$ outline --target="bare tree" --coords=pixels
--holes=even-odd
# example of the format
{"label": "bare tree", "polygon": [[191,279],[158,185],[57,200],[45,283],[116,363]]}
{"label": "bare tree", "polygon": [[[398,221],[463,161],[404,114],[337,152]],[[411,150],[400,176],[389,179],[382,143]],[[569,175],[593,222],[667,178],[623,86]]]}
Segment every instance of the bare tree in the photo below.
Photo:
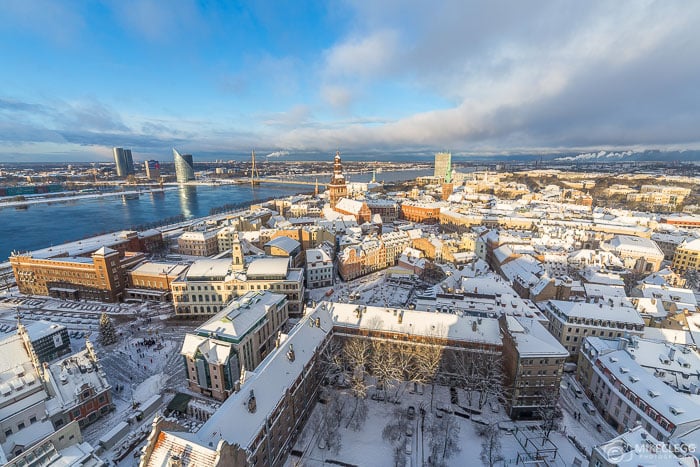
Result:
{"label": "bare tree", "polygon": [[545,439],[548,440],[550,433],[558,428],[560,420],[562,419],[562,413],[560,408],[558,405],[558,391],[553,390],[549,391],[545,390],[540,393],[536,403],[537,403],[537,415],[542,421],[542,426],[544,437],[543,444]]}
{"label": "bare tree", "polygon": [[382,438],[393,445],[394,466],[404,466],[405,464],[404,445],[405,435],[409,422],[406,412],[399,408],[398,408],[393,411],[392,417],[382,431]]}
{"label": "bare tree", "polygon": [[360,429],[367,416],[367,407],[365,401],[367,396],[368,388],[366,373],[366,369],[369,363],[370,355],[370,346],[366,339],[351,339],[346,341],[343,347],[343,353],[349,373],[350,390],[355,402],[353,410],[349,417],[348,425],[356,430]]}
{"label": "bare tree", "polygon": [[395,366],[395,361],[396,353],[392,351],[392,347],[388,344],[380,340],[373,340],[371,346],[371,352],[370,365],[372,376],[376,379],[377,387],[384,395],[384,399],[388,399],[389,386],[394,384],[400,377]]}
{"label": "bare tree", "polygon": [[448,459],[460,451],[459,439],[460,425],[457,423],[452,414],[447,413],[441,418],[435,417],[429,429],[431,438],[429,446],[432,465],[441,467],[448,465]]}
{"label": "bare tree", "polygon": [[314,412],[311,422],[314,429],[314,434],[317,435],[319,446],[323,445],[336,455],[339,452],[342,445],[342,439],[340,433],[340,425],[342,418],[342,406],[337,397],[331,397],[329,401],[322,405],[319,405],[319,410]]}
{"label": "bare tree", "polygon": [[477,383],[480,393],[478,405],[481,410],[490,397],[497,397],[503,394],[503,380],[504,376],[502,355],[494,355],[489,358],[481,358],[480,372],[480,381]]}
{"label": "bare tree", "polygon": [[481,460],[490,467],[492,467],[499,461],[503,460],[501,449],[501,444],[500,440],[501,434],[496,423],[484,426],[483,426],[477,430],[478,435],[483,438],[481,445],[482,445],[481,456]]}
{"label": "bare tree", "polygon": [[[413,380],[425,384],[430,383],[432,387],[432,392],[434,392],[434,385],[436,377],[441,365],[444,347],[443,339],[439,338],[442,334],[441,329],[435,329],[427,336],[423,338],[423,342],[415,347],[416,357],[416,369]],[[433,400],[431,395],[431,409]]]}

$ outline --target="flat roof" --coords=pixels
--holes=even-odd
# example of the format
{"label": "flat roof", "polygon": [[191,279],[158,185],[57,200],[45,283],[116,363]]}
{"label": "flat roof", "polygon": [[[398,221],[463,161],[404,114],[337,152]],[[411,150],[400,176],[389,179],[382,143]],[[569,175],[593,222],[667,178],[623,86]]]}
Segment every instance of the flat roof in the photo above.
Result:
{"label": "flat roof", "polygon": [[277,276],[281,278],[286,277],[289,267],[289,257],[269,257],[267,258],[261,258],[253,260],[249,265],[246,271],[246,274],[249,279],[254,279],[258,277],[262,277]]}

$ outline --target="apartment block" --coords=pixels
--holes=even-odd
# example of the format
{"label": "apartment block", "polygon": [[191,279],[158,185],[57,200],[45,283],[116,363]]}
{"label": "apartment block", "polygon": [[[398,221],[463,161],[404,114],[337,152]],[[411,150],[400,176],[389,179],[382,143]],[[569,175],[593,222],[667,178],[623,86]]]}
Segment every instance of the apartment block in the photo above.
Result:
{"label": "apartment block", "polygon": [[552,300],[538,303],[538,305],[549,321],[549,330],[560,343],[568,350],[570,355],[568,360],[575,361],[578,357],[578,351],[585,338],[589,336],[613,338],[628,335],[642,335],[644,331],[644,322],[638,311],[623,299],[610,299],[605,302],[595,303]]}
{"label": "apartment block", "polygon": [[254,370],[267,355],[279,344],[278,337],[288,318],[288,302],[285,295],[264,291],[256,292],[247,293],[236,299],[191,333],[186,334],[181,352],[184,358],[190,390],[220,400],[224,400],[239,387],[240,372]]}

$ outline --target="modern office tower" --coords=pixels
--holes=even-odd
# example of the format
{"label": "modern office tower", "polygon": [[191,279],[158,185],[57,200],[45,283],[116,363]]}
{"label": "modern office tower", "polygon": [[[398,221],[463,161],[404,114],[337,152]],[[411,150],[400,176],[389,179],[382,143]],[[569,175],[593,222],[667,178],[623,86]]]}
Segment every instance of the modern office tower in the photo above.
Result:
{"label": "modern office tower", "polygon": [[333,175],[328,186],[330,206],[334,208],[340,199],[347,196],[347,187],[345,178],[342,171],[342,166],[340,152],[337,150],[334,160],[334,164]]}
{"label": "modern office tower", "polygon": [[435,154],[434,171],[434,177],[444,179],[442,180],[449,183],[451,180],[452,171],[451,162],[451,153],[447,152],[441,152]]}
{"label": "modern office tower", "polygon": [[193,165],[193,159],[192,155],[188,154],[181,155],[177,150],[173,148],[173,152],[175,167],[177,182],[180,183],[184,183],[188,181],[195,180],[195,177]]}
{"label": "modern office tower", "polygon": [[154,160],[150,160],[144,162],[145,169],[147,178],[150,180],[156,180],[156,181],[160,179],[160,166],[158,161]]}
{"label": "modern office tower", "polygon": [[130,149],[126,149],[115,147],[113,151],[116,166],[117,176],[122,177],[126,177],[135,173],[134,168],[132,153]]}

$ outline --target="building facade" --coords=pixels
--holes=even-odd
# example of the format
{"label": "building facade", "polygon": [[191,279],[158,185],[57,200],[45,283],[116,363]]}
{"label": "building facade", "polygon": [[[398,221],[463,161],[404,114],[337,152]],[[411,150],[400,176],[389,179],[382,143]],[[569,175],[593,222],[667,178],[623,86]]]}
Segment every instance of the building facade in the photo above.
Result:
{"label": "building facade", "polygon": [[203,260],[194,262],[185,275],[171,284],[176,315],[183,317],[197,317],[213,315],[223,309],[230,300],[251,291],[268,291],[286,294],[289,303],[288,307],[290,316],[299,317],[303,311],[304,283],[303,269],[290,268],[288,258],[258,258],[245,265],[240,265],[240,269],[230,260]]}
{"label": "building facade", "polygon": [[124,178],[135,173],[133,159],[131,150],[122,148],[115,147],[113,150],[117,175],[119,177]]}
{"label": "building facade", "polygon": [[254,370],[267,355],[279,345],[278,336],[288,319],[288,303],[285,295],[265,292],[249,292],[236,299],[193,332],[186,334],[181,351],[184,361],[190,390],[220,400],[224,400],[238,389],[242,372]]}
{"label": "building facade", "polygon": [[107,247],[103,247],[93,253],[90,258],[78,257],[35,258],[30,253],[22,255],[15,255],[10,258],[18,288],[22,294],[51,296],[58,298],[98,300],[108,302],[118,302],[123,298],[125,285],[125,267],[133,257],[120,258],[120,253]]}

